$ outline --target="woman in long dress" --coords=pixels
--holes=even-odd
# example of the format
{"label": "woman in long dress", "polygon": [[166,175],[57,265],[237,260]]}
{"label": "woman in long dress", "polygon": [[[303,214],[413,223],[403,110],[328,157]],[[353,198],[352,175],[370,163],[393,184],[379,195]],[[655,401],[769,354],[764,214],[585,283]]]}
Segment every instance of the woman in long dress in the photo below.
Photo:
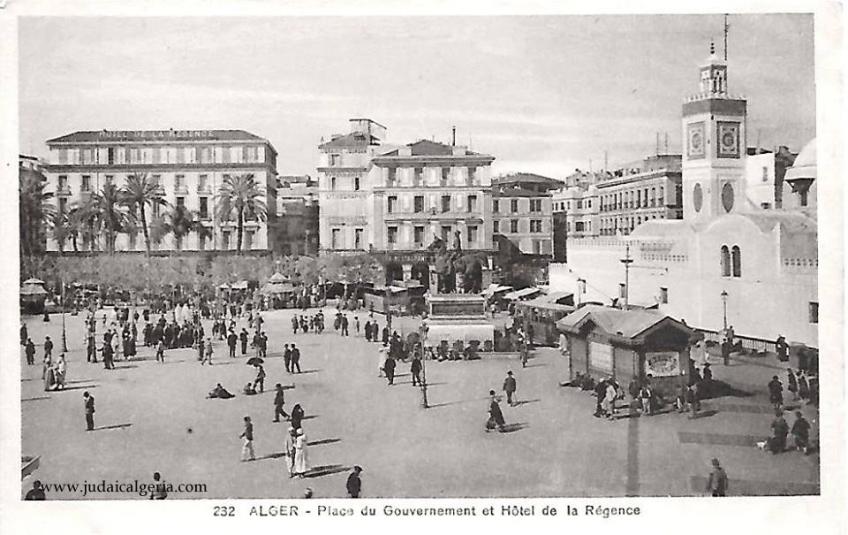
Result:
{"label": "woman in long dress", "polygon": [[286,465],[290,478],[295,477],[295,463],[296,449],[295,447],[297,434],[297,430],[293,427],[289,427],[286,436],[285,443]]}
{"label": "woman in long dress", "polygon": [[307,438],[302,428],[298,428],[295,443],[294,472],[296,476],[303,477],[304,475],[309,469],[307,450]]}
{"label": "woman in long dress", "polygon": [[64,389],[66,380],[66,362],[64,354],[60,354],[57,362],[55,365],[55,389],[60,389],[58,388]]}
{"label": "woman in long dress", "polygon": [[617,392],[611,382],[608,382],[607,385],[604,400],[603,398],[602,406],[606,414],[607,418],[613,419],[615,406],[614,407],[615,400],[617,396]]}

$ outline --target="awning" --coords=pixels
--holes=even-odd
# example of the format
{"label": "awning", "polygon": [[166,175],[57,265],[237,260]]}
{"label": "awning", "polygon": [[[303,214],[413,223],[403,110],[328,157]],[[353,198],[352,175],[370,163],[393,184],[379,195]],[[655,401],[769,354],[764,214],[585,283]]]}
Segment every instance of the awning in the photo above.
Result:
{"label": "awning", "polygon": [[430,346],[438,346],[442,340],[446,341],[450,344],[457,340],[468,342],[474,340],[480,341],[481,343],[487,340],[494,341],[494,326],[490,324],[478,323],[472,323],[463,323],[441,324],[435,323],[428,325],[427,335],[425,345]]}
{"label": "awning", "polygon": [[23,282],[22,285],[28,285],[32,284],[37,285],[43,285],[46,283],[45,282],[39,279],[35,278],[30,278]]}
{"label": "awning", "polygon": [[541,292],[540,288],[533,287],[530,287],[511,292],[504,295],[503,297],[508,300],[516,300],[529,298]]}
{"label": "awning", "polygon": [[481,294],[485,297],[490,298],[499,293],[507,292],[512,290],[513,288],[512,286],[508,286],[495,284],[491,284],[491,285],[482,291]]}
{"label": "awning", "polygon": [[20,288],[20,295],[24,296],[47,295],[49,293],[40,286],[36,285],[26,285]]}

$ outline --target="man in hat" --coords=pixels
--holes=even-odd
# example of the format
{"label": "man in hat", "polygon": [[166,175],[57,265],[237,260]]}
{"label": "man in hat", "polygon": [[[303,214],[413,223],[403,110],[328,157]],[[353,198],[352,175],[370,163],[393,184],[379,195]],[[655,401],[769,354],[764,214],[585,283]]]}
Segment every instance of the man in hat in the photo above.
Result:
{"label": "man in hat", "polygon": [[360,473],[362,472],[362,468],[356,464],[353,469],[347,480],[346,487],[348,494],[350,498],[359,498],[361,491],[361,484]]}
{"label": "man in hat", "polygon": [[291,363],[290,365],[291,371],[293,374],[296,367],[297,373],[301,373],[301,368],[299,363],[300,359],[300,351],[293,342],[291,345]]}
{"label": "man in hat", "polygon": [[241,347],[241,355],[245,355],[247,351],[248,339],[248,333],[246,329],[242,327],[242,331],[239,335],[239,339]]}
{"label": "man in hat", "polygon": [[227,336],[227,341],[229,352],[229,357],[234,358],[236,357],[236,348],[238,341],[238,335],[231,329]]}
{"label": "man in hat", "polygon": [[283,409],[284,403],[284,393],[282,385],[279,382],[275,385],[276,391],[274,402],[275,409],[274,418],[274,422],[277,423],[280,421],[279,417],[281,415],[288,420],[289,416]]}
{"label": "man in hat", "polygon": [[769,440],[769,450],[774,454],[785,452],[787,438],[789,431],[788,425],[783,416],[783,411],[780,409],[775,409],[775,416],[776,416],[771,425],[773,435]]}
{"label": "man in hat", "polygon": [[713,467],[713,469],[708,478],[706,489],[706,492],[711,494],[714,497],[725,497],[728,486],[728,479],[725,470],[721,467],[718,458],[713,458],[711,462]]}
{"label": "man in hat", "polygon": [[420,356],[416,354],[413,358],[410,369],[412,377],[412,386],[423,386],[422,380],[420,375],[422,370],[422,364]]}
{"label": "man in hat", "polygon": [[806,453],[809,451],[810,442],[809,437],[811,425],[803,416],[802,411],[796,411],[795,413],[796,419],[792,426],[791,433],[794,439],[795,448]]}
{"label": "man in hat", "polygon": [[239,437],[243,439],[243,446],[241,456],[241,461],[255,461],[255,455],[253,443],[253,425],[249,416],[244,416],[244,423],[245,425],[243,433]]}
{"label": "man in hat", "polygon": [[507,401],[510,406],[514,406],[514,404],[518,400],[513,398],[517,389],[517,384],[512,371],[508,371],[502,388],[505,393],[507,397]]}
{"label": "man in hat", "polygon": [[94,430],[94,424],[95,402],[93,395],[92,397],[87,391],[83,393],[84,403],[84,408],[86,423],[86,431],[90,431]]}

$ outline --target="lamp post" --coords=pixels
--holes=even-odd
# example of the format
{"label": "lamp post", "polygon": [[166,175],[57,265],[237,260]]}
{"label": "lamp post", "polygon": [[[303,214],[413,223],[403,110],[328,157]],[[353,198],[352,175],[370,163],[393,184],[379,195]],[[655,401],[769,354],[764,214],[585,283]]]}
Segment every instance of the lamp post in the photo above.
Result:
{"label": "lamp post", "polygon": [[68,352],[67,344],[67,340],[65,318],[65,289],[64,278],[60,281],[62,285],[60,294],[62,315],[62,352]]}
{"label": "lamp post", "polygon": [[726,332],[728,326],[727,319],[727,304],[728,294],[726,290],[723,290],[720,295],[722,300],[723,306],[723,328]]}
{"label": "lamp post", "polygon": [[421,350],[421,356],[422,376],[421,380],[422,400],[422,408],[426,409],[430,406],[428,404],[427,391],[426,367],[425,363],[426,359],[425,349],[425,342],[428,330],[427,324],[422,321],[421,325],[419,327]]}
{"label": "lamp post", "polygon": [[619,260],[625,267],[625,275],[624,296],[623,294],[624,302],[624,309],[627,310],[629,303],[629,272],[630,266],[634,261],[630,256],[630,247],[629,242],[626,246],[626,253],[625,258]]}

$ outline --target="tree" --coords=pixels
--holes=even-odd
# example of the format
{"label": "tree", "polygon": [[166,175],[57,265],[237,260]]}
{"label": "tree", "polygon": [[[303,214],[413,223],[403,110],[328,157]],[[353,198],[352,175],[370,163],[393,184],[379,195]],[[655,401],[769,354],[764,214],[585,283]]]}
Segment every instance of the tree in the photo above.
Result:
{"label": "tree", "polygon": [[84,245],[88,245],[89,251],[93,251],[96,249],[101,227],[101,217],[100,206],[95,195],[89,195],[72,207],[69,213],[69,220],[74,232],[71,238],[75,252],[77,249],[77,235],[81,236]]}
{"label": "tree", "polygon": [[60,255],[64,252],[64,248],[65,244],[71,236],[73,232],[72,228],[70,224],[68,215],[63,212],[57,210],[53,212],[50,222],[51,233],[54,240],[57,244]]}
{"label": "tree", "polygon": [[199,236],[207,237],[211,237],[211,231],[200,222],[199,215],[195,212],[181,205],[177,205],[172,208],[166,216],[168,228],[173,235],[175,239],[177,250],[181,249],[183,238],[193,232],[197,232]]}
{"label": "tree", "polygon": [[145,240],[146,254],[149,258],[151,251],[151,242],[147,219],[147,214],[146,210],[147,206],[163,206],[166,204],[159,184],[145,173],[135,173],[128,176],[126,185],[121,190],[121,199],[123,204],[127,206],[132,210],[138,209],[141,229]]}
{"label": "tree", "polygon": [[265,201],[265,193],[252,174],[243,174],[241,175],[229,176],[225,178],[216,197],[216,215],[220,222],[230,222],[234,216],[237,224],[237,247],[238,255],[242,253],[243,234],[245,220],[254,218],[264,222],[267,218],[267,209]]}
{"label": "tree", "polygon": [[153,244],[158,246],[171,231],[169,223],[165,217],[161,215],[158,215],[153,217],[150,223],[149,234],[150,242]]}
{"label": "tree", "polygon": [[19,205],[20,243],[21,256],[27,258],[42,253],[44,249],[45,230],[50,224],[55,208],[50,202],[54,195],[52,192],[45,192],[46,179],[41,172],[22,167],[19,171]]}
{"label": "tree", "polygon": [[102,188],[100,193],[93,195],[94,199],[99,211],[99,215],[102,222],[103,228],[106,232],[106,250],[111,256],[115,251],[115,244],[118,233],[122,232],[130,218],[130,214],[123,209],[122,201],[120,191],[112,182],[107,182]]}

